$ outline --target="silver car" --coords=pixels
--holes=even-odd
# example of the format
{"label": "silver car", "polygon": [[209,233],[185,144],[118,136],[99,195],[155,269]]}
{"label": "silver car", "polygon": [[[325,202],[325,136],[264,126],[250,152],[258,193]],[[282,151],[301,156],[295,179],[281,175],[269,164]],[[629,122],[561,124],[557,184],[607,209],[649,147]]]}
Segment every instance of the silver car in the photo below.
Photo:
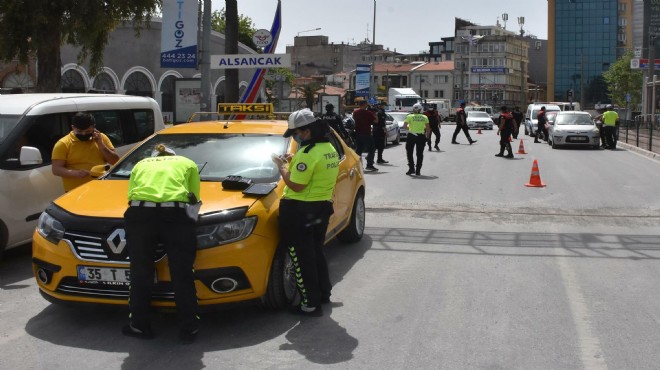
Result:
{"label": "silver car", "polygon": [[408,116],[409,112],[396,112],[392,111],[390,112],[385,112],[394,120],[392,121],[396,122],[399,128],[399,132],[400,140],[404,140],[406,139],[408,134],[408,130],[403,128],[405,118]]}
{"label": "silver car", "polygon": [[484,129],[493,130],[494,123],[492,118],[487,112],[479,111],[467,111],[467,124],[469,129]]}
{"label": "silver car", "polygon": [[600,138],[599,131],[592,118],[588,112],[580,111],[563,111],[557,113],[555,118],[548,128],[549,143],[554,149],[560,146],[586,146],[597,150],[600,146]]}

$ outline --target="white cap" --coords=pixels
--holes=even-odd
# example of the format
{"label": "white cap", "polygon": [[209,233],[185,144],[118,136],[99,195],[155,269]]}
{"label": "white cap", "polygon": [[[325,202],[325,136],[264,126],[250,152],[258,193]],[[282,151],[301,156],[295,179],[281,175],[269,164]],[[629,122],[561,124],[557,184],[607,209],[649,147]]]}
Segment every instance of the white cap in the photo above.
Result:
{"label": "white cap", "polygon": [[295,130],[308,125],[318,120],[318,118],[314,116],[314,114],[309,108],[305,108],[291,113],[288,119],[288,128],[283,136],[288,137],[292,135]]}

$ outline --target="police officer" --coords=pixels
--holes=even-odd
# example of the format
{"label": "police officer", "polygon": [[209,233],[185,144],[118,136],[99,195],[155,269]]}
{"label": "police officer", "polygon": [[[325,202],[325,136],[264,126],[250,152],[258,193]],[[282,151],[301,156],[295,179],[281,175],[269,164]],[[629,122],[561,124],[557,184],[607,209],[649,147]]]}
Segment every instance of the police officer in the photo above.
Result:
{"label": "police officer", "polygon": [[[418,103],[413,105],[413,113],[408,115],[405,119],[403,128],[408,130],[408,134],[406,142],[406,149],[409,169],[406,174],[410,175],[414,174],[419,176],[423,161],[423,155],[427,136],[430,132],[429,121],[427,117],[422,112],[422,105]],[[417,152],[416,153],[417,162],[416,166],[413,156],[413,151]]]}
{"label": "police officer", "polygon": [[352,137],[346,130],[343,124],[342,119],[340,115],[334,111],[334,104],[328,103],[325,107],[325,112],[320,117],[327,122],[329,126],[333,128],[345,142],[348,146],[355,150],[356,146],[354,141]]}
{"label": "police officer", "polygon": [[540,109],[539,113],[537,115],[537,129],[534,143],[540,143],[539,138],[540,134],[543,133],[544,135],[543,137],[546,142],[548,139],[548,134],[546,126],[547,120],[545,113],[546,107],[544,106],[543,105]]}
{"label": "police officer", "polygon": [[387,129],[386,124],[387,116],[384,110],[384,103],[381,101],[379,101],[376,106],[375,111],[377,118],[377,122],[373,126],[373,135],[375,147],[377,155],[377,163],[381,164],[385,164],[390,162],[383,159],[383,152],[385,148],[386,144]]}
{"label": "police officer", "polygon": [[517,140],[518,136],[519,129],[523,119],[523,114],[520,110],[520,107],[516,106],[513,112],[512,113],[515,123],[516,126],[513,134],[513,138]]}
{"label": "police officer", "polygon": [[317,120],[308,108],[291,113],[288,120],[288,129],[283,136],[296,135],[302,143],[293,157],[281,157],[273,155],[273,161],[278,167],[285,185],[279,209],[279,224],[281,244],[289,253],[294,264],[297,285],[301,298],[300,304],[293,309],[294,314],[309,316],[322,316],[321,304],[330,302],[331,288],[328,267],[323,248],[330,215],[334,212],[331,201],[339,170],[339,155],[327,137],[327,125],[321,120]]}
{"label": "police officer", "polygon": [[605,139],[606,143],[605,149],[616,150],[616,140],[615,136],[616,132],[616,126],[618,125],[619,119],[618,113],[614,110],[612,105],[608,103],[607,107],[607,111],[603,113],[602,118],[604,134]]}
{"label": "police officer", "polygon": [[434,105],[429,104],[427,109],[424,113],[427,117],[429,121],[429,126],[431,131],[429,133],[426,141],[428,146],[428,150],[432,152],[431,143],[431,133],[435,135],[435,144],[434,148],[438,151],[440,151],[439,144],[441,135],[440,132],[440,121],[441,117],[435,109]]}
{"label": "police officer", "polygon": [[193,343],[199,328],[199,318],[197,314],[197,302],[193,266],[196,254],[196,242],[195,221],[186,213],[190,202],[196,203],[199,198],[200,182],[197,165],[190,159],[176,155],[174,151],[160,143],[152,153],[152,157],[139,161],[131,171],[128,188],[129,207],[124,215],[127,245],[129,249],[130,265],[130,292],[129,296],[130,322],[121,329],[124,335],[146,339],[150,339],[154,337],[150,324],[149,315],[151,295],[154,279],[154,255],[158,245],[162,243],[167,253],[179,324],[179,338],[183,343]]}
{"label": "police officer", "polygon": [[[500,135],[500,149],[499,153],[494,156],[499,157],[503,157],[511,159],[514,158],[513,152],[510,143],[510,138],[512,134],[517,132],[515,125],[515,120],[512,114],[508,111],[506,106],[501,106],[501,113],[498,120],[498,135]],[[504,155],[505,149],[508,153],[505,157]]]}
{"label": "police officer", "polygon": [[460,144],[456,140],[458,133],[462,130],[464,133],[470,144],[476,143],[478,140],[472,140],[470,136],[468,131],[467,120],[467,115],[465,111],[465,102],[460,102],[460,108],[457,109],[456,116],[456,127],[452,139],[451,144]]}

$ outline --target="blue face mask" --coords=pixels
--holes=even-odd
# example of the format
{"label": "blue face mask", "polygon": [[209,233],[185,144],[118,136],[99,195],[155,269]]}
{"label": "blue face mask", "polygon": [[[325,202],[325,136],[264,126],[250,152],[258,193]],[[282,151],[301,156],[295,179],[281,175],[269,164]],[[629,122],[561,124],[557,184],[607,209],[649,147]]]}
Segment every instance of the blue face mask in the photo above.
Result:
{"label": "blue face mask", "polygon": [[299,145],[302,141],[299,134],[295,134],[292,137]]}

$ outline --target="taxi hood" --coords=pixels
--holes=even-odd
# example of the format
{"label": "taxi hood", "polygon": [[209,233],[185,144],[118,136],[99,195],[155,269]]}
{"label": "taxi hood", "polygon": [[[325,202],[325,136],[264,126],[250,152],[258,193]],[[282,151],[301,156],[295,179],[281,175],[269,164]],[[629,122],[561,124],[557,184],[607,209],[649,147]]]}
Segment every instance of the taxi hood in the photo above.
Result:
{"label": "taxi hood", "polygon": [[[68,212],[75,215],[90,217],[113,218],[123,218],[124,213],[128,207],[128,180],[93,180],[72,190],[55,200],[54,203]],[[251,208],[257,202],[261,201],[265,207],[271,207],[279,198],[274,190],[265,196],[245,195],[239,190],[224,190],[220,182],[202,182],[200,194],[202,202],[200,214],[219,212],[227,209],[243,207]]]}

